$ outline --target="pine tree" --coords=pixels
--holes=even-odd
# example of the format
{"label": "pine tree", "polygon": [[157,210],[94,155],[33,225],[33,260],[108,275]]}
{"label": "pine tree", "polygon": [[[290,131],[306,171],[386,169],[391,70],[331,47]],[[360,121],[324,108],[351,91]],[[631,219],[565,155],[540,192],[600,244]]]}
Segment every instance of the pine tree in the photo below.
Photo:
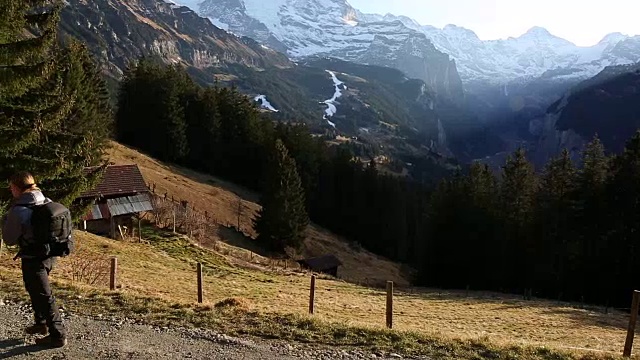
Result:
{"label": "pine tree", "polygon": [[278,250],[283,250],[287,247],[297,248],[302,244],[309,221],[306,211],[304,194],[300,178],[297,173],[295,160],[290,157],[288,151],[280,139],[277,139],[270,155],[265,182],[265,186],[261,201],[262,208],[259,212],[254,224],[258,236],[258,240]]}
{"label": "pine tree", "polygon": [[[606,186],[609,180],[610,160],[605,154],[603,145],[596,134],[583,152],[582,159],[582,169],[579,174],[577,213],[574,227],[579,232],[578,237],[582,246],[580,259],[582,264],[579,281],[577,283],[587,300],[606,300],[601,297],[603,285],[610,283],[610,279],[598,264],[602,265],[610,261],[615,255],[610,254],[606,241],[606,234],[608,227],[608,218]],[[594,281],[598,286],[593,286]]]}
{"label": "pine tree", "polygon": [[500,252],[502,266],[501,273],[503,277],[502,285],[513,290],[522,290],[522,288],[531,286],[533,270],[533,260],[535,253],[535,247],[532,243],[533,238],[531,234],[536,190],[536,180],[533,167],[526,158],[524,148],[519,148],[513,156],[509,156],[503,169],[502,180],[500,191],[500,215],[503,222],[504,230]]}
{"label": "pine tree", "polygon": [[638,246],[638,234],[640,230],[640,129],[627,143],[623,153],[614,159],[612,169],[613,177],[608,191],[612,206],[607,207],[609,215],[607,219],[610,226],[610,231],[607,235],[607,246],[609,255],[614,255],[614,260],[608,264],[612,275],[616,274],[616,280],[610,280],[618,285],[617,295],[621,297],[633,291],[640,283],[635,275],[636,270],[640,264],[640,252]]}
{"label": "pine tree", "polygon": [[[34,1],[25,3],[33,7],[22,7],[22,17],[14,20],[25,25],[11,34],[3,29],[4,43],[0,44],[0,74],[2,81],[0,88],[0,168],[0,176],[6,177],[18,170],[32,171],[42,187],[50,197],[68,205],[99,176],[99,172],[88,178],[83,176],[84,167],[102,164],[102,155],[109,131],[110,113],[108,102],[103,102],[100,97],[106,88],[98,77],[98,71],[84,48],[72,42],[65,47],[60,47],[55,36],[59,10],[62,3],[56,1]],[[82,215],[75,210],[74,215]]]}
{"label": "pine tree", "polygon": [[577,266],[578,244],[574,228],[575,199],[577,184],[577,174],[570,157],[569,152],[565,149],[560,156],[551,160],[545,168],[542,176],[538,198],[537,226],[535,228],[539,231],[536,247],[536,274],[540,277],[539,282],[540,286],[554,285],[555,290],[567,289],[569,279],[579,270]]}
{"label": "pine tree", "polygon": [[465,222],[468,245],[463,251],[467,256],[467,263],[469,278],[466,285],[475,286],[482,289],[490,287],[492,279],[499,273],[495,266],[500,261],[499,254],[495,249],[499,247],[496,238],[498,227],[496,218],[497,214],[498,185],[497,180],[487,164],[474,163],[471,167],[468,178],[466,180],[465,191],[468,195],[466,202],[469,208]]}
{"label": "pine tree", "polygon": [[467,258],[467,253],[465,252],[462,266],[457,266],[456,271],[452,271],[445,274],[439,274],[439,270],[452,264],[461,262],[460,253],[466,250],[467,235],[469,230],[465,223],[468,218],[468,211],[467,207],[469,200],[464,176],[458,172],[450,179],[443,180],[432,196],[429,211],[429,223],[425,248],[426,254],[426,265],[423,270],[425,278],[429,279],[428,286],[447,286],[462,287],[467,285],[469,276]]}
{"label": "pine tree", "polygon": [[189,149],[188,163],[193,167],[212,173],[216,170],[214,159],[219,135],[221,119],[218,110],[217,91],[211,88],[194,90],[187,101],[186,115],[187,127],[187,137]]}
{"label": "pine tree", "polygon": [[26,95],[30,90],[35,89],[45,84],[51,77],[55,69],[55,57],[53,53],[56,48],[56,31],[62,2],[54,0],[34,0],[30,1],[16,0],[4,0],[0,9],[0,85],[0,100],[14,99]]}

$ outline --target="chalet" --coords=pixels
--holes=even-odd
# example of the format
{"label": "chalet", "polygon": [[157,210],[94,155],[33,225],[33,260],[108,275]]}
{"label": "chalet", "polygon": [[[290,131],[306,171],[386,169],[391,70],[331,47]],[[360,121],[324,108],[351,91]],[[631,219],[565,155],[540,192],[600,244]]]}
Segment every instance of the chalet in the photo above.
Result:
{"label": "chalet", "polygon": [[[151,194],[137,165],[110,165],[106,169],[100,183],[94,188],[83,193],[77,198],[75,202],[90,203],[91,207],[82,218],[84,230],[97,234],[117,238],[119,226],[125,226],[132,228],[134,216],[147,211],[153,211]],[[89,174],[97,168],[86,168],[85,174]]]}
{"label": "chalet", "polygon": [[343,265],[338,258],[333,255],[325,255],[323,256],[317,257],[299,260],[297,262],[304,268],[306,268],[316,272],[323,273],[337,277],[338,266]]}

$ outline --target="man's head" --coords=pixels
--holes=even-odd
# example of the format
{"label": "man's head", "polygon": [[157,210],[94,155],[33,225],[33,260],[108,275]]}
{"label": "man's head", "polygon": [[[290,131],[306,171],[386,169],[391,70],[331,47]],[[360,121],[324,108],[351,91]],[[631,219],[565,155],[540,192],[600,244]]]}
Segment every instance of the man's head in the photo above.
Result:
{"label": "man's head", "polygon": [[9,179],[9,187],[14,198],[18,198],[24,193],[29,191],[38,190],[33,175],[28,172],[19,172],[12,175]]}

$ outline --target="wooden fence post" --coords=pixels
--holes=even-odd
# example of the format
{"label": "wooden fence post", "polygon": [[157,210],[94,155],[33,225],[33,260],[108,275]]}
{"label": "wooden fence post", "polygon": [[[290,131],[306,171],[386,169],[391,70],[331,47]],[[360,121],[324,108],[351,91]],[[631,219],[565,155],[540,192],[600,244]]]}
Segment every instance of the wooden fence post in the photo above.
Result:
{"label": "wooden fence post", "polygon": [[176,216],[175,207],[171,207],[173,208],[173,232],[175,235],[176,231]]}
{"label": "wooden fence post", "polygon": [[393,327],[393,281],[387,281],[387,289],[386,310],[386,322],[387,328],[392,329]]}
{"label": "wooden fence post", "polygon": [[112,291],[116,289],[117,273],[117,265],[118,267],[117,261],[117,257],[112,257],[111,260],[110,282],[110,290]]}
{"label": "wooden fence post", "polygon": [[142,238],[141,225],[141,220],[139,216],[138,218],[138,232],[139,242],[142,242]]}
{"label": "wooden fence post", "polygon": [[201,263],[197,263],[197,283],[198,299],[198,303],[202,303],[203,302],[203,298],[202,279],[202,265]]}
{"label": "wooden fence post", "polygon": [[310,290],[309,309],[309,314],[314,314],[314,308],[315,288],[315,282],[316,278],[315,275],[312,275],[311,278]]}
{"label": "wooden fence post", "polygon": [[634,290],[633,294],[630,318],[629,322],[627,335],[624,347],[623,357],[630,357],[631,355],[633,343],[635,332],[636,323],[638,315],[640,304],[640,291]]}

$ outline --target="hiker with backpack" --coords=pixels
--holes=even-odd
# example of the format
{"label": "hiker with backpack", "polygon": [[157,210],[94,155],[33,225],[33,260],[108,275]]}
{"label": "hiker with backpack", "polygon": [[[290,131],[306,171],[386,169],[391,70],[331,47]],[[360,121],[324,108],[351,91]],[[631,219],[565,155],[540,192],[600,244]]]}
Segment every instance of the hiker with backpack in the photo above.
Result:
{"label": "hiker with backpack", "polygon": [[52,294],[49,279],[49,274],[55,265],[57,257],[69,255],[71,251],[71,219],[69,211],[66,207],[47,198],[37,186],[33,176],[27,172],[21,172],[13,175],[9,180],[9,187],[14,199],[11,207],[3,220],[2,235],[7,245],[19,245],[19,252],[14,259],[21,258],[23,279],[25,287],[30,297],[35,316],[35,323],[24,330],[29,334],[39,334],[48,336],[36,339],[36,345],[52,347],[62,347],[66,345],[66,331],[58,307]]}

